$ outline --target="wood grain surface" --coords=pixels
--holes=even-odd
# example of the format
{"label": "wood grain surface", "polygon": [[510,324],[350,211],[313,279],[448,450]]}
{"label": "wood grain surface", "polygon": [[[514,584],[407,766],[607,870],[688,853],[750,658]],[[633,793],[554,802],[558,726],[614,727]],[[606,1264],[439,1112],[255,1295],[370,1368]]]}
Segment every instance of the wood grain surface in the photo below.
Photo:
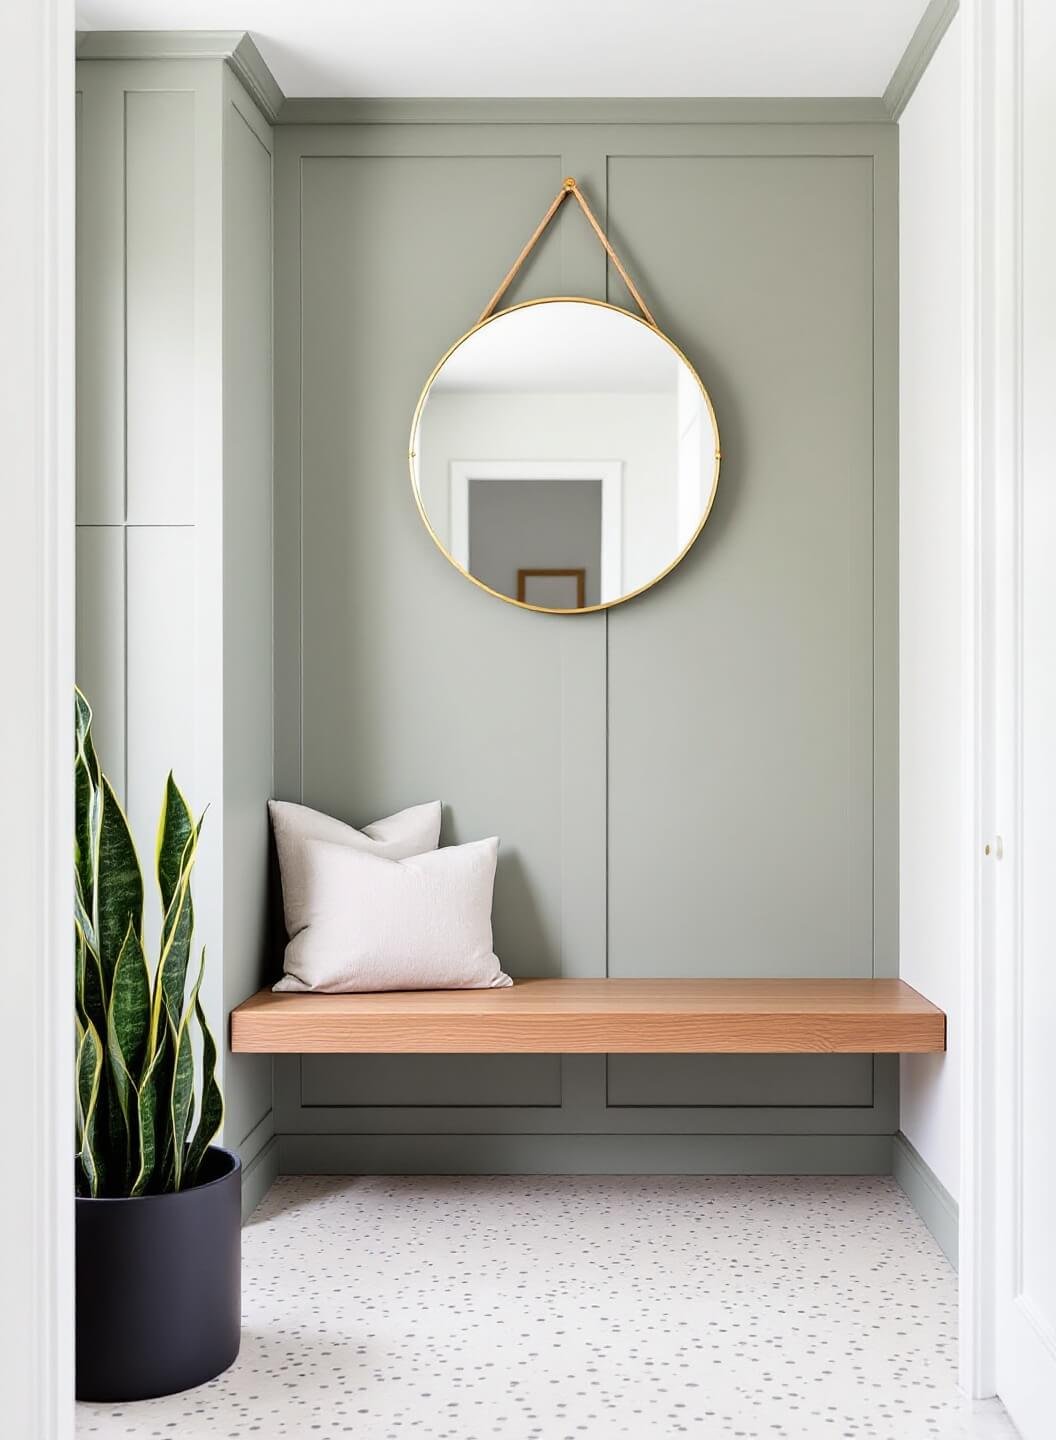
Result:
{"label": "wood grain surface", "polygon": [[232,1011],[231,1047],[234,1052],[281,1053],[897,1053],[942,1051],[945,1047],[945,1014],[900,980],[527,979],[505,989],[339,995],[258,993]]}

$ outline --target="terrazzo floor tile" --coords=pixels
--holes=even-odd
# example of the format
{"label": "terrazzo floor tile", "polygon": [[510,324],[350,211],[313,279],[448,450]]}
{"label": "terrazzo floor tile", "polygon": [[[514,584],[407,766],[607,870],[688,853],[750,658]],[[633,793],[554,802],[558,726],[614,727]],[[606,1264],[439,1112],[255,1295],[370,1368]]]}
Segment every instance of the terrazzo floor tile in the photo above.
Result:
{"label": "terrazzo floor tile", "polygon": [[79,1405],[77,1436],[110,1440],[223,1437],[389,1440],[645,1440],[681,1436],[782,1440],[844,1436],[860,1440],[1011,1440],[1016,1434],[997,1402],[969,1408],[956,1391],[956,1282],[953,1272],[894,1181],[887,1178],[520,1177],[385,1178],[286,1177],[273,1187],[244,1232],[244,1333],[240,1359],[226,1375],[195,1391],[134,1405]]}

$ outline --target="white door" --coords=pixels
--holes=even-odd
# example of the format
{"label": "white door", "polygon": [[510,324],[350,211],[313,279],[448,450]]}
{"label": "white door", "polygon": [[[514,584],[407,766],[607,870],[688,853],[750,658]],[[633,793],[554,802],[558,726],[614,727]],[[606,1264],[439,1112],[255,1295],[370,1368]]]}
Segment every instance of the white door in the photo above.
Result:
{"label": "white door", "polygon": [[[1020,391],[1020,490],[1018,524],[1011,525],[1004,558],[1009,594],[1019,597],[998,640],[1010,651],[999,671],[1007,682],[997,697],[999,748],[1006,761],[998,770],[997,824],[1009,828],[994,874],[996,880],[995,989],[997,1030],[996,1321],[995,1388],[1026,1440],[1050,1440],[1056,1433],[1056,83],[1056,7],[1051,0],[1008,0],[1020,18],[1022,233],[1018,324],[1021,340]],[[1007,481],[1016,490],[1014,446]]]}

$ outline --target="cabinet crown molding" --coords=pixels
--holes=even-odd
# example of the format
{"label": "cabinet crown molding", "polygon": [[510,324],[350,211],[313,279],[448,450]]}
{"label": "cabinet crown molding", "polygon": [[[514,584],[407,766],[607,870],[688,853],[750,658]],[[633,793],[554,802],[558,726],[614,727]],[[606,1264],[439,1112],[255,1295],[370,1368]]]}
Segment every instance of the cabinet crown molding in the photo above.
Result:
{"label": "cabinet crown molding", "polygon": [[248,32],[188,30],[159,31],[99,31],[77,32],[77,61],[98,60],[155,61],[164,60],[217,60],[225,62],[237,76],[270,123],[276,122],[285,97]]}

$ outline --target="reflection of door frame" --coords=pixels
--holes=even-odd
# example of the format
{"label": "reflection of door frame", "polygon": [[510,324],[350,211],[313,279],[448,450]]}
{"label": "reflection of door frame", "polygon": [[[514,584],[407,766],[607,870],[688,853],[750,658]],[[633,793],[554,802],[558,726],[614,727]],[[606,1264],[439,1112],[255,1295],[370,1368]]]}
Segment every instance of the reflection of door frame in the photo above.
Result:
{"label": "reflection of door frame", "polygon": [[623,523],[622,484],[623,461],[619,460],[532,460],[474,461],[454,460],[450,463],[451,556],[464,570],[469,571],[469,484],[471,480],[506,481],[543,481],[548,480],[601,481],[602,523],[599,599],[603,602],[617,598],[622,592]]}

